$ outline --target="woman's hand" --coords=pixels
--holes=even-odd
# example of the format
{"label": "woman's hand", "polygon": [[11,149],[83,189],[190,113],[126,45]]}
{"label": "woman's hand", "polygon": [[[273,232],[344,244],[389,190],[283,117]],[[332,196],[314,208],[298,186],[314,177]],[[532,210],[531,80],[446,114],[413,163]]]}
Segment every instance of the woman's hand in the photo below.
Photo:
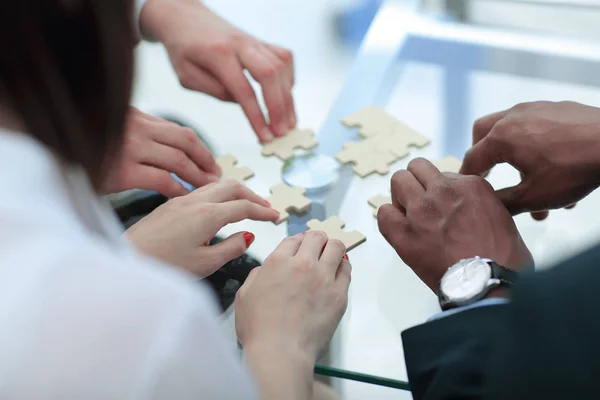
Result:
{"label": "woman's hand", "polygon": [[319,354],[330,340],[346,309],[351,275],[351,266],[345,254],[346,249],[342,242],[328,239],[324,232],[310,231],[304,234],[286,238],[266,260],[262,266],[253,270],[236,296],[236,327],[238,338],[244,347],[246,355],[263,391],[263,398],[283,398],[290,399],[301,398],[312,390],[312,370]]}
{"label": "woman's hand", "polygon": [[254,235],[248,232],[237,233],[215,245],[208,244],[220,229],[229,224],[247,219],[263,221],[276,221],[280,216],[267,202],[237,181],[227,180],[202,187],[187,195],[169,201],[156,209],[126,231],[126,236],[142,253],[183,268],[201,277],[206,277],[231,260],[243,254],[254,239]]}
{"label": "woman's hand", "polygon": [[[294,84],[294,70],[291,52],[277,46],[262,42],[231,25],[210,10],[197,0],[149,0],[142,10],[140,24],[143,35],[148,38],[158,40],[165,45],[174,68],[182,85],[186,88],[203,92],[225,101],[233,101],[240,104],[258,138],[263,142],[271,141],[276,136],[281,136],[296,125],[295,109],[292,94],[292,88]],[[269,125],[262,112],[253,89],[244,73],[245,69],[261,86],[265,104],[269,114]]]}
{"label": "woman's hand", "polygon": [[113,193],[131,189],[143,189],[156,191],[168,197],[175,197],[190,193],[170,173],[174,173],[182,179],[197,188],[218,180],[221,172],[212,154],[194,131],[171,122],[142,113],[134,107],[130,107],[124,141],[123,154],[109,173],[103,188],[103,193]]}

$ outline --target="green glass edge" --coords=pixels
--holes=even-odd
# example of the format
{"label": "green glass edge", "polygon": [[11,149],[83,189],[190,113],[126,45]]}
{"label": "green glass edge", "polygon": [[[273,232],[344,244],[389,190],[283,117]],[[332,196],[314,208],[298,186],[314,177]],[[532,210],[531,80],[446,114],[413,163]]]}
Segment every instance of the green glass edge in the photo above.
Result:
{"label": "green glass edge", "polygon": [[387,378],[379,377],[372,375],[362,374],[340,369],[317,365],[314,370],[314,374],[361,382],[381,386],[410,391],[410,387],[408,382],[395,380]]}

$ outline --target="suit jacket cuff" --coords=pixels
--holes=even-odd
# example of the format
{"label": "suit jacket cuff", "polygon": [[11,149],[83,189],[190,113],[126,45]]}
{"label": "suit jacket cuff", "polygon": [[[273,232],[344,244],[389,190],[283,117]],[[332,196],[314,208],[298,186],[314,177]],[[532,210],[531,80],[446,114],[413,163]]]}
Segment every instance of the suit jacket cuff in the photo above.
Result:
{"label": "suit jacket cuff", "polygon": [[411,389],[415,400],[424,399],[428,400],[456,398],[465,399],[481,399],[483,395],[486,371],[497,334],[506,315],[507,305],[497,305],[492,307],[476,307],[408,329],[402,333],[405,359]]}

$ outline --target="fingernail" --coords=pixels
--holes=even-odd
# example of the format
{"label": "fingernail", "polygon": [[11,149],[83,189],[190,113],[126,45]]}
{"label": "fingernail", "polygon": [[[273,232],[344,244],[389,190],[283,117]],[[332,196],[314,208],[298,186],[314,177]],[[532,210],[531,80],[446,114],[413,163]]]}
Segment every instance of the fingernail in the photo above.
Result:
{"label": "fingernail", "polygon": [[265,202],[267,206],[272,208],[272,207],[271,203],[266,200],[263,201]]}
{"label": "fingernail", "polygon": [[263,142],[269,142],[273,140],[274,136],[272,132],[271,132],[269,128],[266,128],[263,130],[262,137]]}
{"label": "fingernail", "polygon": [[347,255],[346,253],[343,257],[343,259],[350,261],[349,260],[348,253]]}
{"label": "fingernail", "polygon": [[212,182],[216,182],[220,179],[219,176],[212,174],[207,174],[207,178]]}
{"label": "fingernail", "polygon": [[254,242],[255,238],[255,235],[249,232],[246,232],[242,234],[246,244],[246,248],[250,247],[250,245]]}
{"label": "fingernail", "polygon": [[296,117],[294,113],[291,113],[290,120],[289,118],[290,129],[292,129],[296,127],[297,121]]}

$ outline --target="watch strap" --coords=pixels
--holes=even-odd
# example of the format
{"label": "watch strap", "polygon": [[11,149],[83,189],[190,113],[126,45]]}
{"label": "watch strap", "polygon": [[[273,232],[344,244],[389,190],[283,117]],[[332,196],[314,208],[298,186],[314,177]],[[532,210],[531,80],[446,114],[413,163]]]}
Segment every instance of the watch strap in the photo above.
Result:
{"label": "watch strap", "polygon": [[507,268],[493,261],[489,262],[492,272],[492,277],[500,280],[503,284],[507,286],[511,286],[515,284],[518,280],[519,274],[515,271]]}

